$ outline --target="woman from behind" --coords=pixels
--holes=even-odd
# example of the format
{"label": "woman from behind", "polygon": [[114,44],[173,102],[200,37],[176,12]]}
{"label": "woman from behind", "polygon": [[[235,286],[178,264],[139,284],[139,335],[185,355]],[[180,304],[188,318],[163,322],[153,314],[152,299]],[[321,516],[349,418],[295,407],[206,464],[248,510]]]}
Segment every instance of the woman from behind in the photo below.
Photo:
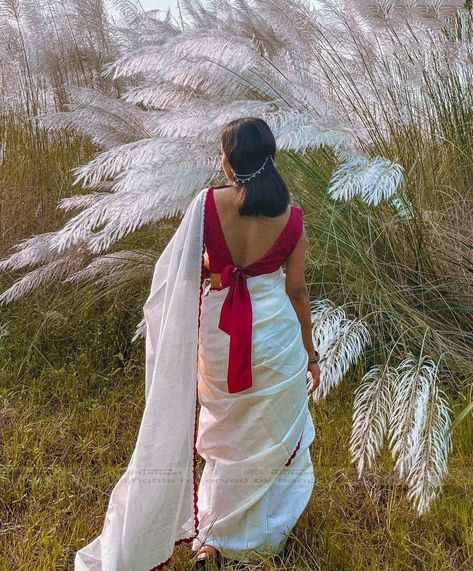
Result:
{"label": "woman from behind", "polygon": [[[193,543],[192,563],[200,567],[213,560],[218,563],[221,555],[249,563],[261,553],[281,554],[289,534],[306,506],[316,480],[308,449],[316,434],[308,406],[308,395],[318,386],[318,357],[312,343],[309,299],[304,277],[304,258],[307,241],[300,207],[290,203],[286,185],[274,166],[275,140],[265,121],[250,117],[228,123],[221,136],[222,167],[230,183],[223,187],[204,187],[192,200],[177,229],[155,264],[150,292],[143,307],[145,339],[145,405],[134,450],[125,470],[111,492],[101,533],[75,553],[74,571],[159,571],[171,564],[174,548],[182,543]],[[198,483],[197,454],[206,461]],[[309,369],[312,377],[308,388],[305,380]]]}
{"label": "woman from behind", "polygon": [[[304,275],[304,264],[307,241],[301,208],[292,203],[285,183],[275,166],[275,139],[267,123],[259,118],[248,117],[227,123],[221,135],[221,164],[229,184],[218,187],[209,187],[205,194],[203,236],[207,277],[201,309],[198,360],[198,391],[200,407],[196,448],[205,463],[198,490],[199,531],[192,544],[197,568],[210,559],[219,564],[221,555],[240,561],[252,562],[255,553],[281,554],[288,536],[308,503],[315,480],[309,447],[316,436],[307,398],[319,384],[318,355],[313,346],[309,297]],[[307,386],[307,371],[312,377]]]}

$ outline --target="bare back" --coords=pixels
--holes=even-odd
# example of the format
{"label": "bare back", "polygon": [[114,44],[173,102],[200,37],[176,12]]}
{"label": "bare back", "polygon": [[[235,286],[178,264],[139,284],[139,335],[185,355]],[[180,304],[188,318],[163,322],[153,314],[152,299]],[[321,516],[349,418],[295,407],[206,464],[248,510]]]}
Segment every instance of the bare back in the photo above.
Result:
{"label": "bare back", "polygon": [[[228,252],[233,262],[242,267],[246,267],[258,261],[270,251],[288,223],[291,215],[291,204],[286,212],[276,217],[259,216],[241,216],[238,211],[236,190],[232,187],[223,187],[221,188],[213,188],[212,194],[214,207],[219,221],[218,225]],[[304,272],[306,248],[308,244],[304,223],[301,234],[291,253],[286,259],[286,290],[291,299],[296,300],[307,296],[307,288]],[[209,271],[212,288],[217,289],[221,288],[221,274],[210,271],[208,256],[204,262]]]}
{"label": "bare back", "polygon": [[243,216],[239,214],[236,198],[236,190],[232,187],[214,189],[214,196],[215,204],[227,247],[235,264],[245,267],[258,260],[269,251],[288,222],[291,210],[290,204],[284,213],[275,217],[269,217],[261,215],[253,216]]}

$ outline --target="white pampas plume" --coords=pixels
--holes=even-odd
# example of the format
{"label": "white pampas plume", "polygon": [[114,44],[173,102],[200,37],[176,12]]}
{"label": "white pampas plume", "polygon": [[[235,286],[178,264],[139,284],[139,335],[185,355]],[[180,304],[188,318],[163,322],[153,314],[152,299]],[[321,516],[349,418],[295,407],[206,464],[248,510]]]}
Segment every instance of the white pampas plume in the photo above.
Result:
{"label": "white pampas plume", "polygon": [[391,387],[389,378],[392,373],[389,367],[382,368],[375,365],[362,378],[361,383],[355,390],[355,396],[352,419],[353,420],[350,441],[351,462],[356,464],[358,476],[360,478],[365,468],[371,468],[382,447],[388,426],[391,407]]}
{"label": "white pampas plume", "polygon": [[340,384],[350,365],[357,360],[365,348],[372,342],[367,328],[361,320],[349,319],[341,307],[337,307],[328,299],[322,300],[312,300],[311,305],[311,320],[314,346],[320,355],[320,384],[312,394],[313,399],[316,403],[326,396],[331,389]]}
{"label": "white pampas plume", "polygon": [[381,157],[371,159],[361,156],[353,156],[335,170],[328,188],[328,195],[335,200],[349,200],[358,194],[367,204],[376,205],[384,199],[388,199],[394,195],[403,181],[403,169],[400,165]]}
{"label": "white pampas plume", "polygon": [[400,363],[391,377],[393,398],[389,431],[389,442],[398,475],[408,486],[408,497],[413,503],[420,514],[426,512],[432,499],[436,497],[439,486],[447,470],[447,459],[451,443],[449,410],[446,399],[437,386],[437,378],[438,364],[429,357],[425,356],[421,358],[409,357]]}
{"label": "white pampas plume", "polygon": [[414,207],[411,201],[395,197],[390,201],[390,205],[396,209],[398,217],[406,220],[411,219],[414,214]]}
{"label": "white pampas plume", "polygon": [[107,289],[113,287],[135,282],[138,275],[143,275],[144,280],[152,270],[153,266],[156,262],[155,256],[147,252],[123,250],[96,257],[86,267],[76,272],[63,281],[63,283],[69,283],[78,284],[86,282],[93,282],[96,287]]}
{"label": "white pampas plume", "polygon": [[417,434],[418,442],[412,461],[411,471],[406,479],[409,490],[407,496],[413,503],[419,514],[427,513],[431,501],[436,498],[443,479],[447,471],[447,464],[449,452],[451,445],[451,435],[450,430],[451,422],[447,400],[445,393],[434,384],[432,384],[427,399],[426,398],[424,416],[425,420]]}
{"label": "white pampas plume", "polygon": [[131,340],[132,343],[136,341],[136,340],[140,338],[144,338],[146,333],[146,322],[144,316],[137,325],[136,325],[134,334]]}
{"label": "white pampas plume", "polygon": [[38,288],[52,282],[56,282],[79,270],[85,256],[85,253],[82,248],[78,247],[70,250],[63,256],[51,261],[39,268],[34,269],[17,281],[0,295],[0,305],[5,304],[24,296]]}

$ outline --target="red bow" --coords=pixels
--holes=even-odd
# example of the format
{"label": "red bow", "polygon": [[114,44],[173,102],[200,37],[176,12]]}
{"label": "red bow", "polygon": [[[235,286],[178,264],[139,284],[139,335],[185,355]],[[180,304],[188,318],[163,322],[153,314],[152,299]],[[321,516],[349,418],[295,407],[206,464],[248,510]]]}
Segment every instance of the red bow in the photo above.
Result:
{"label": "red bow", "polygon": [[229,291],[222,305],[218,328],[230,335],[229,361],[227,378],[228,392],[233,393],[242,391],[252,386],[251,354],[252,344],[252,310],[251,299],[246,280],[246,274],[244,268],[233,264],[228,264],[222,269],[221,276],[222,288],[229,286]]}

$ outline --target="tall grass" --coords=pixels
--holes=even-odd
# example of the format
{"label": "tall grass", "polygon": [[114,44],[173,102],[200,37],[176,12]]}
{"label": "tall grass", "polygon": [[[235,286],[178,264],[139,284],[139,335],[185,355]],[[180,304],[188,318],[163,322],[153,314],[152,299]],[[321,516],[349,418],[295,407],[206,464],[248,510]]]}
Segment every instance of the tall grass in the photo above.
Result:
{"label": "tall grass", "polygon": [[50,133],[36,126],[25,113],[12,113],[0,116],[0,140],[3,144],[2,160],[0,166],[1,191],[0,196],[0,255],[5,256],[11,247],[26,236],[37,233],[50,231],[65,223],[68,216],[57,208],[58,201],[73,194],[71,170],[77,163],[91,158],[98,149],[87,138],[69,133]]}

